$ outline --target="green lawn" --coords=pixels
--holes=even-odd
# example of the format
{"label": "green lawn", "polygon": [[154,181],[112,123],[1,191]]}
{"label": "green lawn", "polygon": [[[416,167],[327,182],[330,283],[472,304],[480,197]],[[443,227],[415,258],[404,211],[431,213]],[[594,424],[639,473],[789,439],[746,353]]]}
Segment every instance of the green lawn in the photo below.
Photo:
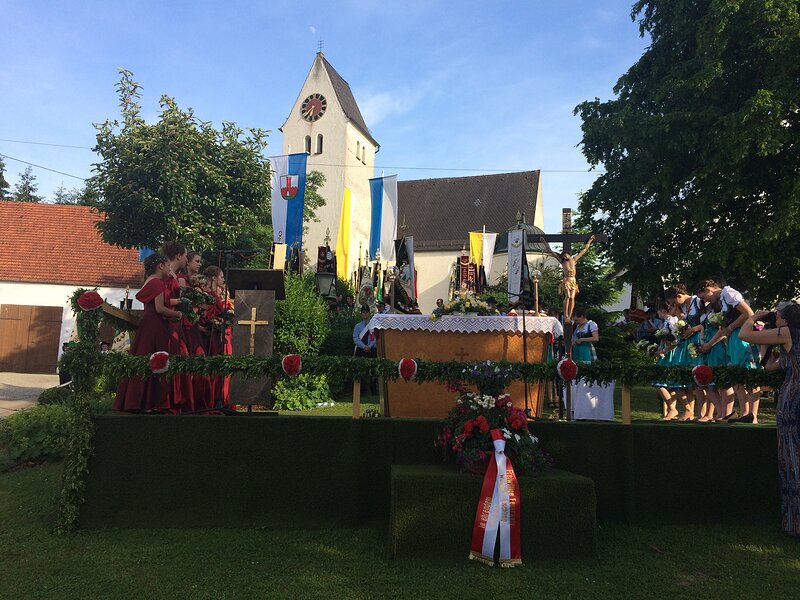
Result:
{"label": "green lawn", "polygon": [[642,527],[602,524],[599,531],[599,555],[596,561],[545,561],[510,570],[492,569],[467,561],[437,564],[400,563],[386,559],[386,532],[380,523],[353,529],[313,531],[242,530],[208,529],[182,530],[84,530],[66,538],[49,535],[55,498],[61,466],[50,465],[0,475],[0,598],[382,598],[622,598],[794,598],[800,578],[800,542],[780,533],[777,523],[766,526]]}

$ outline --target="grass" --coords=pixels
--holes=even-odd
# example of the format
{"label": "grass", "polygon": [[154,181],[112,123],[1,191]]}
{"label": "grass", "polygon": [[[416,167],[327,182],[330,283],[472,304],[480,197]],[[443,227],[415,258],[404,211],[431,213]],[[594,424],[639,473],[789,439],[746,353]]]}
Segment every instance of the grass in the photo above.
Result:
{"label": "grass", "polygon": [[466,560],[449,563],[396,562],[386,559],[386,532],[382,523],[350,529],[311,531],[198,529],[194,530],[84,530],[67,537],[53,537],[50,532],[61,465],[47,465],[0,475],[0,598],[327,598],[489,598],[500,597],[583,598],[778,598],[795,596],[800,575],[800,542],[782,534],[777,526],[636,527],[602,524],[599,531],[599,553],[596,561],[543,561],[512,570],[491,569]]}

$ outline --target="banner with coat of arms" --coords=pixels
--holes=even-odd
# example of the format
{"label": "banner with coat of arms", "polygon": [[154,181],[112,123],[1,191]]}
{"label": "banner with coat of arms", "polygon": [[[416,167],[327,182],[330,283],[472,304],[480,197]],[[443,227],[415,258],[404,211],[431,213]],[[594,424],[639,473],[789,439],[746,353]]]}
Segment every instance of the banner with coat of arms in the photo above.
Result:
{"label": "banner with coat of arms", "polygon": [[302,250],[302,237],[307,155],[303,153],[270,157],[270,163],[272,174],[272,214],[274,242],[278,244],[285,244],[287,248],[287,257],[293,248],[298,251]]}

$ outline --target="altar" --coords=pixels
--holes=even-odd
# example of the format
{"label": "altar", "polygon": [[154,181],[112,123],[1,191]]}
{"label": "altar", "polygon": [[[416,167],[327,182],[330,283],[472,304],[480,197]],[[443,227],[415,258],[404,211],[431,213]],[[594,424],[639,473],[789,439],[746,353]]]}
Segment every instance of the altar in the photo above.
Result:
{"label": "altar", "polygon": [[[451,361],[474,362],[483,360],[523,362],[523,317],[517,316],[445,315],[434,321],[425,315],[380,314],[373,317],[367,326],[369,330],[376,333],[379,357],[397,361],[405,357],[431,361]],[[399,379],[395,381],[384,381],[381,391],[384,416],[443,418],[454,405],[456,394],[447,390],[443,383],[435,382],[418,383]],[[549,317],[525,316],[524,324],[527,340],[527,363],[546,361],[546,337],[548,333],[556,338],[564,334],[561,324],[557,319]],[[544,385],[533,383],[528,385],[528,404],[534,416],[541,416]],[[514,381],[505,391],[511,395],[514,407],[525,409],[525,391],[523,381]]]}

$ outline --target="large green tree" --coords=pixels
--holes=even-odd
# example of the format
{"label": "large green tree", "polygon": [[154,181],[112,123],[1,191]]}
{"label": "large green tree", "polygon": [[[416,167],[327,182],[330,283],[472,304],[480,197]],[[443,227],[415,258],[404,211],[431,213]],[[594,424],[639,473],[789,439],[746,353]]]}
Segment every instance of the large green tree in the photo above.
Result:
{"label": "large green tree", "polygon": [[32,173],[32,169],[29,165],[20,176],[19,180],[14,188],[12,199],[19,202],[41,202],[44,198],[38,194],[38,185],[36,182],[36,176]]}
{"label": "large green tree", "polygon": [[68,191],[62,183],[55,191],[53,195],[53,202],[56,204],[69,204],[98,207],[99,203],[99,193],[88,184],[81,188],[74,188]]}
{"label": "large green tree", "polygon": [[636,63],[618,80],[613,101],[587,100],[576,108],[583,121],[582,149],[590,164],[606,168],[580,202],[583,224],[610,235],[610,254],[619,266],[629,268],[629,277],[642,288],[661,286],[662,277],[693,282],[706,274],[721,273],[760,305],[799,294],[800,286],[800,145],[800,17],[796,0],[639,0],[632,8],[632,19],[639,19],[641,36],[649,36],[652,43]]}
{"label": "large green tree", "polygon": [[172,97],[161,96],[158,122],[147,124],[142,116],[139,102],[141,88],[129,71],[121,70],[121,77],[117,86],[122,117],[97,124],[97,144],[95,150],[101,158],[88,185],[100,195],[99,208],[106,218],[97,224],[105,241],[123,247],[158,246],[165,240],[178,239],[190,248],[201,250],[233,247],[240,228],[251,216],[269,214],[270,176],[268,161],[262,153],[267,144],[265,131],[258,129],[243,130],[230,122],[224,122],[220,131],[200,119],[190,110],[181,110]]}

